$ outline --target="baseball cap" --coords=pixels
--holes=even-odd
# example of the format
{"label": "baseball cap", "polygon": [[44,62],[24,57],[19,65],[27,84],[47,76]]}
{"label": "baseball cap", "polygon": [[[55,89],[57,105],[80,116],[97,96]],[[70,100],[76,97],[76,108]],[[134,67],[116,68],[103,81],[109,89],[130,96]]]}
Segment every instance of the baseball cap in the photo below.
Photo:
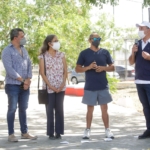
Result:
{"label": "baseball cap", "polygon": [[138,23],[137,22],[136,27],[142,26],[145,26],[149,28],[150,28],[150,22],[143,21],[142,23]]}

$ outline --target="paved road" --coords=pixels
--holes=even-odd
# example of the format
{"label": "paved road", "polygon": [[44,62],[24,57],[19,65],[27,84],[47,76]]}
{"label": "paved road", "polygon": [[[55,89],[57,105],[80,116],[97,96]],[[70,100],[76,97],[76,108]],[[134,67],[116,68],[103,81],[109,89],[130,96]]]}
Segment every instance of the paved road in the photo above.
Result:
{"label": "paved road", "polygon": [[[38,105],[37,98],[37,94],[31,94],[30,99],[28,111],[28,124],[30,133],[38,135],[39,139],[35,141],[29,140],[20,140],[16,143],[11,143],[7,141],[7,126],[6,122],[7,102],[7,98],[3,90],[1,90],[0,93],[1,98],[0,103],[0,150],[150,150],[150,139],[140,140],[137,139],[137,135],[141,134],[145,129],[145,123],[143,115],[131,109],[118,106],[113,103],[109,104],[109,109],[111,128],[116,137],[113,141],[107,142],[103,141],[105,137],[103,124],[100,117],[101,115],[99,108],[99,106],[95,107],[93,120],[91,132],[91,140],[86,143],[80,143],[83,141],[82,138],[83,131],[85,127],[85,122],[86,106],[81,103],[81,97],[66,96],[64,104],[65,112],[65,134],[61,140],[57,140],[53,141],[49,140],[47,136],[45,135],[46,131],[46,124],[45,107],[42,105]],[[16,137],[20,138],[20,130],[17,113],[16,115],[15,128]],[[65,141],[69,142],[69,144],[62,144],[60,143]]]}

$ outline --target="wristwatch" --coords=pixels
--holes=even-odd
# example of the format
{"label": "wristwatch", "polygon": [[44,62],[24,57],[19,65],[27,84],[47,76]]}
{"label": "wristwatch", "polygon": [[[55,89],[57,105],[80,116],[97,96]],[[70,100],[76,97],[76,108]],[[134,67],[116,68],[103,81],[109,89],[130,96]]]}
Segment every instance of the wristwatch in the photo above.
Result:
{"label": "wristwatch", "polygon": [[24,78],[22,81],[23,85],[24,84],[25,80]]}

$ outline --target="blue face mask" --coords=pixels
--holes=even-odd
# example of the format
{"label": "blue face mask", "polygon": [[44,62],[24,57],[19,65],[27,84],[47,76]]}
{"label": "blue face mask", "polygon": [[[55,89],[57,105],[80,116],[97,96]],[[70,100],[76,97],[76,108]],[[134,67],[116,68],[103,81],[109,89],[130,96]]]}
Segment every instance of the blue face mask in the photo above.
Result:
{"label": "blue face mask", "polygon": [[97,49],[98,47],[100,44],[100,42],[101,38],[93,38],[92,41],[93,39],[92,44],[92,45],[96,47]]}

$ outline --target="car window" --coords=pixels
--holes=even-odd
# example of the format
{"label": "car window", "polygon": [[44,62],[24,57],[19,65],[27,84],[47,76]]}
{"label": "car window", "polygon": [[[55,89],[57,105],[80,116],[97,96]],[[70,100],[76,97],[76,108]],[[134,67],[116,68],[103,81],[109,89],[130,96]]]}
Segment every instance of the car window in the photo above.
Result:
{"label": "car window", "polygon": [[115,66],[115,68],[117,71],[125,69],[123,67],[119,66]]}

